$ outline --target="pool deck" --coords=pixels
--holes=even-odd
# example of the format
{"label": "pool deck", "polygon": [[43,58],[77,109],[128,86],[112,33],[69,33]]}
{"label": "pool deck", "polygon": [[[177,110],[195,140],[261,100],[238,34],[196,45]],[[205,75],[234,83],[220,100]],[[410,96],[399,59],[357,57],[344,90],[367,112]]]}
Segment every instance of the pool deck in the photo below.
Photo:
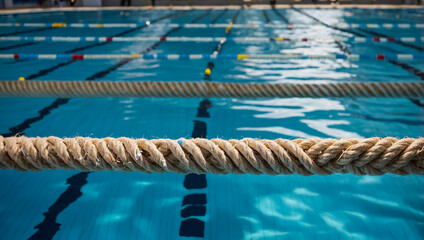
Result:
{"label": "pool deck", "polygon": [[[105,10],[148,10],[152,9],[151,6],[137,6],[135,7],[65,7],[43,8],[10,9],[0,10],[0,14],[17,14],[21,13],[59,11],[82,11]],[[274,7],[278,9],[301,8],[310,8],[333,9],[360,8],[361,9],[423,9],[424,7],[423,5],[353,5],[349,4],[337,5],[314,5],[310,4],[288,5],[281,4]],[[157,6],[153,8],[153,9],[157,10],[167,10],[171,9],[176,10],[204,9],[240,9],[243,7],[239,5],[218,6],[210,5],[204,5],[200,6]],[[244,6],[244,8],[251,9],[270,9],[270,6],[267,4],[258,4],[256,5]]]}

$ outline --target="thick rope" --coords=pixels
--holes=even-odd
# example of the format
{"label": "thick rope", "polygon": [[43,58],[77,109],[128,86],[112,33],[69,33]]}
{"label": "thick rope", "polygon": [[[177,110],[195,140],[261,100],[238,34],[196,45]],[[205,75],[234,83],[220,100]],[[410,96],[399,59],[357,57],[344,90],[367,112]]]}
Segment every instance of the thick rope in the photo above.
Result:
{"label": "thick rope", "polygon": [[305,139],[287,140],[283,139],[269,140],[250,139],[232,140],[213,139],[209,140],[200,138],[187,140],[183,139],[178,140],[160,139],[153,140],[122,138],[106,138],[102,139],[78,137],[74,138],[64,138],[50,137],[44,138],[12,137],[4,138],[0,135],[0,168],[27,171],[37,171],[47,169],[73,169],[85,171],[97,171],[104,170],[153,172],[203,173],[225,174],[229,173],[244,174],[244,173],[277,175],[281,174],[320,175],[329,175],[335,173],[350,173],[358,175],[379,175],[390,173],[401,175],[415,174],[424,175],[424,138],[415,139],[411,138],[398,139],[390,137],[385,138],[351,139]]}
{"label": "thick rope", "polygon": [[356,97],[376,97],[393,98],[397,97],[420,98],[424,97],[424,83],[420,82],[351,82],[329,83],[292,83],[280,84],[258,83],[231,83],[205,82],[189,82],[131,81],[0,81],[0,97],[57,97],[61,98],[82,97],[180,97],[184,98],[197,97],[245,98],[289,98],[293,97],[310,98],[320,98],[343,97],[349,98]]}

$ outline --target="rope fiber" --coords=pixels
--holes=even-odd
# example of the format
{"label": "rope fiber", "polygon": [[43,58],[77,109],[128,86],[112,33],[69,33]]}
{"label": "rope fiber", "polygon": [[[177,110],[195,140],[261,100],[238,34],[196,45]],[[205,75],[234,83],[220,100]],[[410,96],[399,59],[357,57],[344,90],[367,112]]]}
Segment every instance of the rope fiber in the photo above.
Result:
{"label": "rope fiber", "polygon": [[399,97],[418,98],[424,98],[424,83],[420,82],[346,82],[314,83],[286,83],[280,84],[258,83],[225,83],[213,82],[143,81],[0,81],[0,97],[56,97],[60,98],[83,97],[181,97],[185,98],[206,97],[237,98],[289,98],[293,97],[310,98],[335,98],[372,97],[397,98]]}
{"label": "rope fiber", "polygon": [[115,138],[105,138],[101,139],[85,137],[65,138],[49,137],[45,138],[11,137],[4,138],[0,135],[0,168],[27,171],[37,171],[47,169],[73,169],[85,171],[99,171],[104,170],[152,172],[202,173],[226,174],[230,173],[241,174],[260,174],[277,175],[298,174],[307,176],[315,174],[322,175],[329,175],[335,173],[351,173],[357,175],[381,175],[387,173],[402,175],[415,174],[424,175],[424,138],[415,139],[411,138],[398,139],[390,137],[382,138],[377,137],[365,139],[317,139],[319,138],[290,140],[280,139],[272,140],[247,138],[240,140],[205,139],[201,138],[176,140],[164,139],[149,140],[145,139]]}

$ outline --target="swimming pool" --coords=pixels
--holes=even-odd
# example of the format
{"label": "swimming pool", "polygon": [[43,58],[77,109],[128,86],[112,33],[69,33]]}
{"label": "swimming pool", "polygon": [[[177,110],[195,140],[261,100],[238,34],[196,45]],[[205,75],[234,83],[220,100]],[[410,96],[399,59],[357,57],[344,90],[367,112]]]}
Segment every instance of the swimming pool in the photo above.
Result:
{"label": "swimming pool", "polygon": [[[410,175],[356,176],[350,174],[325,176],[212,175],[153,174],[110,172],[81,173],[76,171],[19,172],[11,170],[2,170],[0,176],[0,216],[2,220],[0,231],[3,239],[120,239],[125,238],[172,239],[197,236],[209,239],[330,239],[423,239],[424,205],[423,176]],[[174,139],[195,137],[237,139],[245,137],[274,139],[279,138],[364,138],[376,136],[419,137],[423,134],[424,111],[420,103],[412,99],[376,99],[370,98],[312,99],[304,98],[282,99],[237,99],[133,98],[81,98],[63,99],[41,98],[0,98],[0,135],[13,135],[22,132],[27,136],[54,136],[63,137],[86,136],[96,137],[169,138]],[[349,36],[381,37],[385,35],[399,37],[422,37],[423,29],[384,29],[352,28],[350,33],[321,24],[358,23],[422,23],[423,9],[280,9],[276,10],[232,9],[228,10],[113,10],[61,12],[0,16],[0,22],[29,23],[144,23],[149,20],[152,25],[133,28],[0,27],[0,36],[79,36],[148,37],[156,36],[219,37],[291,37],[308,38]],[[401,44],[390,42],[359,43],[300,41],[289,41],[241,44],[230,42],[220,45],[216,42],[145,42],[0,42],[0,54],[210,54],[217,50],[224,54],[421,54],[423,43]],[[356,61],[323,59],[307,60],[263,60],[213,60],[212,81],[227,82],[265,82],[274,83],[297,82],[377,81],[402,82],[423,80],[423,61]],[[15,80],[25,76],[26,81],[51,80],[203,81],[205,68],[211,60],[132,60],[123,62],[119,59],[74,61],[70,60],[1,59],[1,80]],[[180,28],[158,23],[231,23],[237,24],[293,24],[294,28],[233,28],[226,34],[226,28]]]}

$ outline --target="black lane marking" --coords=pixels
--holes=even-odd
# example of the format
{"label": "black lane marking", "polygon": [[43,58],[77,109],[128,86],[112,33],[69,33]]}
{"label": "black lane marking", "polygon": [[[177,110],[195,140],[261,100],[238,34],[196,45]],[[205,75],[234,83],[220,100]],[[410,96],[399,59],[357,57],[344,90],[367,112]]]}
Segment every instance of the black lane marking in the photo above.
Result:
{"label": "black lane marking", "polygon": [[55,28],[53,27],[46,27],[44,28],[31,29],[29,30],[19,31],[8,33],[0,34],[0,36],[8,36],[21,34],[28,33],[38,32],[42,31],[51,30]]}
{"label": "black lane marking", "polygon": [[276,15],[280,17],[286,24],[290,24],[287,18],[280,13],[277,9],[273,8],[272,9]]}
{"label": "black lane marking", "polygon": [[339,41],[336,40],[334,41],[341,51],[346,54],[351,54],[351,53],[347,47],[348,46],[346,46]]}
{"label": "black lane marking", "polygon": [[[193,121],[194,125],[192,133],[192,138],[206,138],[207,134],[207,125],[203,121],[195,120]],[[208,118],[210,117],[209,112],[207,112],[207,108],[201,110],[207,113],[208,116],[207,116],[203,118]],[[199,108],[201,107],[200,105]]]}
{"label": "black lane marking", "polygon": [[20,43],[18,44],[5,47],[1,47],[0,50],[1,51],[7,50],[11,49],[18,48],[26,46],[34,45],[37,43],[31,42],[27,42],[23,43]]}
{"label": "black lane marking", "polygon": [[[355,31],[344,29],[338,28],[327,24],[309,14],[306,13],[298,9],[292,7],[292,9],[328,27],[337,30],[350,33],[361,37],[366,37],[366,35],[364,35]],[[392,60],[388,61],[388,62],[394,65],[399,66],[403,69],[421,78],[422,80],[423,72],[405,63],[402,63],[398,61]],[[381,34],[377,32],[361,29],[359,29],[365,32],[367,32],[371,34],[374,34],[380,37],[388,37],[387,35]],[[416,99],[412,99],[408,98],[411,102],[420,107],[424,107],[424,104],[420,102],[420,101]],[[403,44],[402,43],[402,42],[397,41],[395,42],[401,45],[408,46]],[[342,46],[341,43],[338,43],[338,47]],[[414,45],[413,45],[409,47],[414,47]],[[341,50],[343,50],[342,47]],[[347,48],[346,49],[348,52]]]}
{"label": "black lane marking", "polygon": [[207,109],[212,107],[212,103],[208,100],[210,99],[205,99],[199,103],[198,111],[196,117],[202,117],[207,118],[211,116],[207,110]]}
{"label": "black lane marking", "polygon": [[[179,236],[190,237],[198,237],[203,238],[204,234],[205,222],[195,217],[201,217],[206,215],[206,209],[207,199],[206,194],[200,193],[186,195],[183,200],[182,206],[187,206],[181,210],[181,215],[182,219],[179,231]],[[183,185],[187,190],[198,189],[205,189],[207,186],[206,174],[187,174],[184,179]],[[194,125],[191,137],[194,138],[207,138],[207,125],[204,121],[194,120]],[[209,99],[205,98],[198,105],[196,117],[201,118],[210,118],[210,114],[207,110],[213,106]],[[220,53],[225,42],[221,42],[214,48],[212,52]],[[232,22],[235,23],[240,13],[238,10],[233,18]],[[214,63],[208,61],[207,68],[213,69]],[[215,23],[224,14],[222,13],[212,22]],[[204,80],[211,80],[210,76],[205,75]],[[231,29],[226,33],[226,37],[228,37],[231,31]]]}
{"label": "black lane marking", "polygon": [[190,194],[185,196],[184,196],[182,204],[182,206],[191,205],[204,205],[207,203],[207,199],[205,194]]}
{"label": "black lane marking", "polygon": [[211,20],[211,24],[215,24],[228,10],[229,9],[224,9],[224,11],[222,11],[212,22]]}
{"label": "black lane marking", "polygon": [[206,206],[187,206],[187,207],[181,210],[181,217],[186,218],[192,216],[205,216],[206,212]]}
{"label": "black lane marking", "polygon": [[270,21],[270,19],[267,13],[265,12],[268,10],[263,10],[263,13],[266,23],[269,23]]}
{"label": "black lane marking", "polygon": [[44,220],[33,228],[38,229],[32,236],[27,239],[31,240],[41,240],[52,239],[57,232],[59,231],[61,224],[57,222],[57,216],[71,204],[77,200],[82,194],[81,190],[83,186],[87,183],[88,172],[82,172],[68,178],[66,182],[69,185],[66,191],[62,193],[56,201],[49,207],[48,211],[44,213]]}
{"label": "black lane marking", "polygon": [[405,70],[417,76],[422,80],[424,80],[424,72],[419,69],[413,67],[405,63],[397,62],[398,61],[389,60],[389,62],[400,67]]}
{"label": "black lane marking", "polygon": [[182,221],[181,224],[180,228],[179,235],[185,237],[196,237],[203,238],[204,236],[204,234],[205,222],[201,220],[194,218],[190,218]]}
{"label": "black lane marking", "polygon": [[[408,64],[392,60],[390,60],[388,61],[394,65],[398,66],[407,71],[410,73],[411,73],[420,78],[420,80],[424,80],[424,72],[419,69],[416,68],[411,66]],[[413,99],[409,98],[409,99],[411,102],[419,107],[424,108],[424,103],[422,103],[420,99]]]}
{"label": "black lane marking", "polygon": [[344,32],[350,33],[361,37],[365,37],[365,35],[348,29],[339,28],[339,27],[332,26],[309,14],[296,8],[292,7],[291,9],[292,9],[303,15],[304,15],[318,22],[327,27]]}
{"label": "black lane marking", "polygon": [[424,103],[421,102],[420,99],[409,99],[411,102],[418,106],[422,108],[424,108]]}
{"label": "black lane marking", "polygon": [[[190,190],[193,189],[203,189],[207,187],[207,182],[204,174],[198,175],[200,174],[187,174],[184,179],[184,183],[183,184],[185,188]],[[203,136],[205,137],[198,137],[201,138],[206,138],[206,135]],[[205,126],[206,128],[206,123],[202,122]],[[194,136],[193,138],[195,138]]]}
{"label": "black lane marking", "polygon": [[[181,217],[185,219],[181,221],[179,232],[179,236],[190,237],[204,237],[204,233],[205,223],[204,221],[193,217],[205,216],[206,212],[206,207],[207,201],[206,194],[202,193],[197,193],[195,194],[186,195],[183,200],[182,206],[187,206],[181,210]],[[184,179],[184,187],[189,190],[192,189],[203,189],[207,187],[207,182],[205,174],[187,174]],[[207,132],[207,126],[205,122],[197,120],[195,120],[193,129],[192,138],[206,138]],[[195,210],[194,207],[202,208],[199,214],[199,209]],[[207,110],[202,110],[203,112]]]}
{"label": "black lane marking", "polygon": [[51,113],[52,110],[56,109],[62,105],[66,104],[70,99],[68,98],[57,98],[54,102],[40,110],[38,113],[39,115],[35,117],[26,119],[21,123],[17,125],[10,128],[9,127],[9,132],[1,134],[0,135],[3,135],[5,137],[9,137],[17,135],[21,133],[23,134],[23,131],[30,127],[33,123],[40,121],[46,116]]}
{"label": "black lane marking", "polygon": [[48,73],[52,72],[61,67],[63,67],[68,65],[74,62],[74,60],[70,60],[70,61],[60,63],[52,67],[40,70],[38,73],[29,75],[26,79],[28,80],[32,80],[40,77],[43,76],[47,75]]}

